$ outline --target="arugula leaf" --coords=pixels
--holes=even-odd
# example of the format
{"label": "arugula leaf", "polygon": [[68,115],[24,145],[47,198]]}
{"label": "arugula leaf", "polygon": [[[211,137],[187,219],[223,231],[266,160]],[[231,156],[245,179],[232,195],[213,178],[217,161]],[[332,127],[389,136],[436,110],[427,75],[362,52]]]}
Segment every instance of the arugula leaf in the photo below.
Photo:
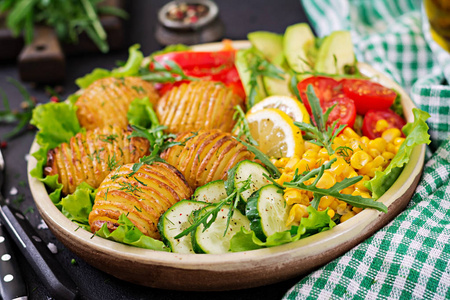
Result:
{"label": "arugula leaf", "polygon": [[319,146],[326,148],[330,156],[335,152],[332,146],[334,138],[347,126],[344,125],[337,126],[337,120],[330,126],[326,129],[326,122],[332,110],[335,108],[336,104],[330,107],[323,115],[319,100],[315,93],[313,86],[310,84],[307,88],[306,94],[311,107],[312,112],[314,119],[315,126],[311,124],[300,122],[294,122],[294,124],[302,130],[306,132],[305,138],[311,139],[308,141]]}
{"label": "arugula leaf", "polygon": [[[373,208],[386,213],[388,208],[383,203],[377,202],[372,199],[359,196],[355,196],[346,194],[341,194],[340,191],[350,186],[355,184],[361,180],[364,176],[358,176],[350,178],[346,178],[327,189],[318,188],[317,184],[321,178],[325,170],[330,168],[331,166],[337,159],[335,157],[334,159],[325,164],[320,167],[298,175],[297,170],[293,178],[290,182],[283,182],[284,187],[294,188],[309,191],[314,193],[314,198],[310,205],[317,209],[322,196],[331,196],[347,203],[355,207],[366,208]],[[306,185],[304,182],[314,177],[314,176],[318,176],[312,184]]]}
{"label": "arugula leaf", "polygon": [[418,145],[431,143],[428,131],[429,127],[425,121],[431,116],[426,112],[413,108],[414,122],[405,125],[402,130],[407,137],[400,147],[397,153],[383,172],[376,171],[374,178],[363,184],[371,191],[374,198],[377,199],[383,195],[393,184],[400,174],[403,168],[409,162],[413,149]]}
{"label": "arugula leaf", "polygon": [[195,81],[199,80],[199,78],[187,76],[178,64],[170,60],[164,60],[163,62],[159,62],[151,58],[151,62],[150,60],[151,67],[148,65],[141,68],[140,69],[139,73],[142,79],[145,80],[162,83],[171,82],[171,83],[184,80]]}

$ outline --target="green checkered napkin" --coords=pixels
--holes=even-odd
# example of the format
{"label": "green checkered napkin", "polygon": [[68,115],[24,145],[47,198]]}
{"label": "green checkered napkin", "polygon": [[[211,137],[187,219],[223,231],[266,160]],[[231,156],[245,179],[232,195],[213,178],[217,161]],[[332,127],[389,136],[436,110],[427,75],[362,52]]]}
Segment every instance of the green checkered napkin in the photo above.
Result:
{"label": "green checkered napkin", "polygon": [[432,40],[429,31],[429,24],[422,10],[422,0],[302,0],[305,9],[318,36],[326,35],[335,30],[351,30],[358,60],[367,62],[379,70],[385,73],[404,87],[419,108],[430,113],[431,117],[428,121],[432,140],[431,151],[436,150],[426,164],[423,176],[407,209],[380,231],[344,255],[304,278],[285,295],[285,299],[450,299],[450,138],[450,87],[446,82],[450,82],[450,55]]}

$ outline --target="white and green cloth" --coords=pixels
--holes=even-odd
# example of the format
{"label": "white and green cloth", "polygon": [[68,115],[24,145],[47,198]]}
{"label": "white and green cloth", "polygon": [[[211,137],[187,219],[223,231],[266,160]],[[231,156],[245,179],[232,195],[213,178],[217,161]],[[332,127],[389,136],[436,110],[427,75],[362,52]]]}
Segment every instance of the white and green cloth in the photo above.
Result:
{"label": "white and green cloth", "polygon": [[422,10],[422,0],[302,0],[306,12],[318,36],[324,36],[335,30],[350,30],[358,60],[367,62],[399,83],[410,95],[419,108],[430,113],[431,117],[428,121],[432,143],[430,147],[434,153],[426,164],[422,178],[411,201],[406,210],[386,226],[371,237],[342,256],[305,277],[286,294],[285,299],[450,299],[450,93],[450,55],[431,39],[428,22]]}

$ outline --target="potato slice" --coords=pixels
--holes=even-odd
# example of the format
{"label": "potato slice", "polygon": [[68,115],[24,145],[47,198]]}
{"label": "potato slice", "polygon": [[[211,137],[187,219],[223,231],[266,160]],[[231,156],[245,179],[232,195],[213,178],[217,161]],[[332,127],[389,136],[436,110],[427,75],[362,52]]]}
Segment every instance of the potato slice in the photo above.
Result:
{"label": "potato slice", "polygon": [[231,132],[235,123],[233,117],[235,110],[234,108],[237,104],[244,108],[244,101],[230,89],[221,83],[206,81],[194,81],[189,83],[185,83],[173,89],[162,97],[157,106],[156,112],[161,123],[169,128],[166,131],[174,133],[211,129],[219,129],[225,132]]}
{"label": "potato slice", "polygon": [[185,142],[185,146],[174,146],[162,153],[161,157],[174,166],[184,175],[190,186],[194,189],[211,181],[222,179],[226,179],[228,170],[230,169],[240,161],[248,159],[253,161],[254,155],[243,144],[232,138],[231,134],[223,132],[217,129],[213,130],[201,130],[195,136],[192,132],[187,132],[179,135],[175,141]]}
{"label": "potato slice", "polygon": [[133,164],[127,164],[122,166],[107,176],[100,186],[98,190],[93,208],[89,216],[89,222],[92,232],[97,232],[105,222],[109,230],[113,231],[120,225],[116,222],[121,214],[126,214],[130,221],[142,232],[146,235],[160,240],[160,235],[158,231],[157,226],[160,216],[175,203],[181,200],[190,198],[192,194],[192,190],[183,176],[177,169],[170,165],[163,163],[154,163],[151,165],[144,165],[135,173],[131,176]]}
{"label": "potato slice", "polygon": [[47,164],[44,170],[45,175],[52,175],[59,174],[59,182],[63,184],[63,194],[67,195],[73,193],[78,185],[84,181],[96,189],[103,180],[111,171],[124,164],[137,162],[143,156],[149,154],[149,143],[147,139],[134,137],[128,140],[128,136],[131,132],[122,129],[116,126],[92,130],[85,133],[79,133],[70,139],[70,143],[63,143],[58,147],[49,151],[47,155]]}
{"label": "potato slice", "polygon": [[77,116],[81,125],[87,129],[101,128],[110,125],[115,125],[125,129],[128,123],[127,114],[130,104],[134,99],[148,97],[151,103],[155,105],[159,101],[159,96],[153,85],[137,77],[130,77],[118,78],[111,77],[98,80],[85,89],[76,102],[76,107],[78,105]]}

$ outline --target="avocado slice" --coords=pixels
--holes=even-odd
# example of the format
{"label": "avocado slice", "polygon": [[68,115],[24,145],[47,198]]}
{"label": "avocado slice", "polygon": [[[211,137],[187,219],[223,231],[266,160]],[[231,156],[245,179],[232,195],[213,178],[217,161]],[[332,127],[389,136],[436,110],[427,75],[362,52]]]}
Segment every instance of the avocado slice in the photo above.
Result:
{"label": "avocado slice", "polygon": [[310,28],[308,24],[304,23],[301,23],[289,26],[288,26],[285,32],[283,43],[284,54],[289,65],[294,71],[301,73],[307,71],[311,71],[311,66],[304,62],[308,62],[308,54],[309,48],[314,47],[315,37]]}
{"label": "avocado slice", "polygon": [[344,67],[347,65],[354,65],[355,57],[350,32],[346,31],[335,31],[325,38],[320,46],[316,59],[315,68],[314,66],[315,71],[332,74],[344,74]]}
{"label": "avocado slice", "polygon": [[284,62],[283,47],[283,36],[279,34],[274,33],[265,31],[257,31],[248,34],[247,37],[253,46],[261,52],[268,61],[276,65],[280,65]]}
{"label": "avocado slice", "polygon": [[[249,64],[252,60],[252,56],[255,55],[254,48],[250,48],[245,50],[240,50],[236,53],[235,64],[239,74],[242,83],[247,96],[249,96],[251,87],[250,83],[250,79]],[[260,76],[257,79],[257,83],[255,100],[255,104],[265,98],[266,94],[262,80]]]}
{"label": "avocado slice", "polygon": [[[248,38],[254,47],[259,50],[268,61],[284,70],[290,69],[286,62],[283,51],[283,35],[265,31],[256,31],[248,34]],[[282,80],[265,76],[262,79],[265,89],[266,95],[291,95],[289,88],[290,75],[286,73],[283,77],[286,79]]]}

